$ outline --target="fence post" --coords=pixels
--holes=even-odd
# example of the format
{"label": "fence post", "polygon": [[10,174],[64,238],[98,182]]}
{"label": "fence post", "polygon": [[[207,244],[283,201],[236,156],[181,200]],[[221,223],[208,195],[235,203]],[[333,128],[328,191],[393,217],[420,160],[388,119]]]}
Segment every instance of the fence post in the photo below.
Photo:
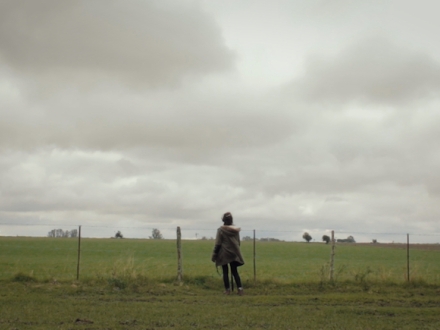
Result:
{"label": "fence post", "polygon": [[77,281],[79,280],[80,268],[80,264],[81,248],[80,250],[81,244],[81,226],[79,226],[78,237],[78,252],[77,269]]}
{"label": "fence post", "polygon": [[254,278],[254,282],[256,282],[256,239],[255,228],[253,231],[253,266]]}
{"label": "fence post", "polygon": [[407,281],[410,282],[410,266],[409,251],[410,247],[409,246],[409,233],[407,233]]}
{"label": "fence post", "polygon": [[334,232],[332,229],[331,236],[332,245],[331,250],[330,267],[330,281],[333,281],[334,269],[334,263],[335,247],[335,243]]}
{"label": "fence post", "polygon": [[181,282],[183,278],[182,256],[181,245],[181,231],[180,227],[177,227],[177,256],[178,260],[177,273],[177,278],[178,282]]}

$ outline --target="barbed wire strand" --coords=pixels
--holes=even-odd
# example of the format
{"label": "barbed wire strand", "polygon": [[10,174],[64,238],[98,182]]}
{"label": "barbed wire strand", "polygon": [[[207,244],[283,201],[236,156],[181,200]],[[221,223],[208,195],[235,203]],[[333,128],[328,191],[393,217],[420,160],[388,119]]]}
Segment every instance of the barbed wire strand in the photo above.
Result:
{"label": "barbed wire strand", "polygon": [[[22,224],[12,223],[0,223],[0,225],[7,226],[24,227],[28,226],[53,227],[76,227],[81,226],[83,229],[90,228],[124,229],[135,229],[152,230],[160,226],[126,226],[92,225],[64,224],[42,224],[26,223]],[[404,235],[433,237],[440,236],[440,233],[435,232],[431,233],[408,232],[378,232],[358,231],[340,230],[334,229],[335,233],[339,235],[341,234],[358,235],[380,235],[397,236]],[[277,233],[289,234],[296,233],[302,233],[305,231],[301,229],[293,230],[274,230],[261,228],[247,229],[242,229],[243,233],[253,232],[254,230],[260,234],[262,233],[266,234]],[[186,231],[207,232],[215,233],[216,228],[205,228],[183,227],[181,225],[182,230]],[[160,227],[160,230],[174,230],[178,226],[168,227]],[[327,229],[322,232],[329,232],[329,230]]]}

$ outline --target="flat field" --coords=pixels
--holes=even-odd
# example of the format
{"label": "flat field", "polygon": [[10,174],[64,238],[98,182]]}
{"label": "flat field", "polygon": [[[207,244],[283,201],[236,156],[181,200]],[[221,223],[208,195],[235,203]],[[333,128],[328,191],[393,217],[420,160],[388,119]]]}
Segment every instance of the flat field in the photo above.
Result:
{"label": "flat field", "polygon": [[407,267],[407,246],[396,245],[348,244],[335,246],[335,281],[328,282],[330,246],[316,243],[270,242],[256,242],[256,282],[254,278],[253,242],[242,242],[242,249],[247,264],[240,268],[246,294],[243,298],[236,295],[223,296],[221,279],[210,260],[213,241],[182,241],[184,273],[184,283],[176,283],[177,265],[176,242],[171,240],[81,239],[80,281],[76,281],[78,252],[77,239],[31,238],[1,238],[0,239],[0,329],[271,329],[440,329],[440,250],[436,246],[410,246],[410,282],[406,281]]}
{"label": "flat field", "polygon": [[[177,253],[176,242],[172,240],[110,239],[81,239],[80,276],[81,280],[132,275],[145,277],[152,280],[170,282],[177,277]],[[30,238],[0,237],[0,280],[8,280],[18,273],[29,275],[40,281],[69,281],[76,280],[78,259],[78,240],[70,238]],[[256,278],[260,281],[275,281],[281,283],[319,282],[328,279],[331,246],[321,243],[275,242],[257,242],[255,249]],[[334,263],[334,279],[340,281],[350,280],[357,281],[364,280],[399,283],[404,283],[407,278],[407,255],[406,244],[353,244],[336,244]],[[214,242],[209,240],[182,240],[183,269],[185,278],[191,280],[199,278],[210,279],[219,279],[216,269],[210,259]],[[410,279],[440,285],[440,245],[410,245]],[[253,242],[242,242],[242,251],[246,264],[239,269],[244,282],[254,282],[254,261]]]}

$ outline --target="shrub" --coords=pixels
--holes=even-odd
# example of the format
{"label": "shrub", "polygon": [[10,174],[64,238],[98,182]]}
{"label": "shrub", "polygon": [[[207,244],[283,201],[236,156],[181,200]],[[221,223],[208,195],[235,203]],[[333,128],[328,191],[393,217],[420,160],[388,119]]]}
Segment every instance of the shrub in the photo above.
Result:
{"label": "shrub", "polygon": [[31,275],[27,275],[22,272],[16,273],[13,277],[12,281],[17,282],[36,282],[36,278]]}

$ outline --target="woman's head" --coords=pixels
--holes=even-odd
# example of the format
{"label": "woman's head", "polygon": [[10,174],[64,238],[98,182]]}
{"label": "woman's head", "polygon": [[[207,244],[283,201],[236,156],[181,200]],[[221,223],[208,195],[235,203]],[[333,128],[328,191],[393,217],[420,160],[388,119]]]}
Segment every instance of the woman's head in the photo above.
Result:
{"label": "woman's head", "polygon": [[229,212],[228,212],[224,214],[222,220],[224,223],[224,225],[232,225],[233,223],[233,218],[231,213]]}

